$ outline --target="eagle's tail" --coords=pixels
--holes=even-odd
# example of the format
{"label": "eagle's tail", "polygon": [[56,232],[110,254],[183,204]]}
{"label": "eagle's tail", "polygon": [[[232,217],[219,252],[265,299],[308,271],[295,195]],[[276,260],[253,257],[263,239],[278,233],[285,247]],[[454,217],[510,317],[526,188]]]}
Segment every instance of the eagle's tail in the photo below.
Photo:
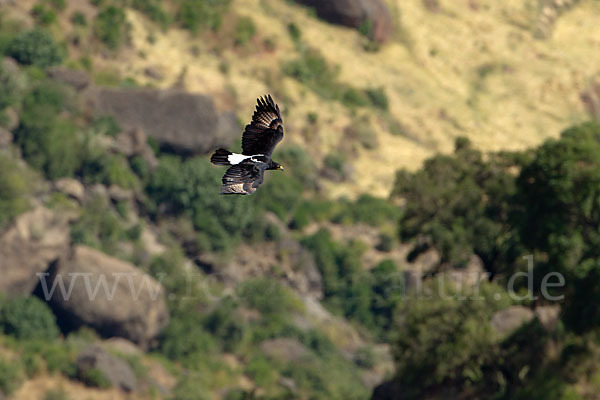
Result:
{"label": "eagle's tail", "polygon": [[231,164],[228,157],[233,154],[233,153],[227,150],[220,148],[215,151],[215,152],[211,157],[210,161],[214,164],[217,165],[231,165]]}

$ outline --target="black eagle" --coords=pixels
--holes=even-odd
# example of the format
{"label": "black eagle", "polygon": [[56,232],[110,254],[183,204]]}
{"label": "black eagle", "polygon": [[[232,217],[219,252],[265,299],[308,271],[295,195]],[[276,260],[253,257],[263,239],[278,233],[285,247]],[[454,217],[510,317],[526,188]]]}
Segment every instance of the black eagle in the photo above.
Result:
{"label": "black eagle", "polygon": [[251,123],[246,126],[242,138],[242,154],[237,154],[221,148],[217,149],[211,157],[211,162],[216,165],[224,165],[231,166],[226,172],[222,180],[221,194],[238,194],[249,195],[255,192],[263,181],[265,170],[284,170],[282,166],[272,160],[271,156],[275,147],[282,139],[284,135],[283,122],[279,107],[274,102],[270,94],[257,99],[257,105]]}

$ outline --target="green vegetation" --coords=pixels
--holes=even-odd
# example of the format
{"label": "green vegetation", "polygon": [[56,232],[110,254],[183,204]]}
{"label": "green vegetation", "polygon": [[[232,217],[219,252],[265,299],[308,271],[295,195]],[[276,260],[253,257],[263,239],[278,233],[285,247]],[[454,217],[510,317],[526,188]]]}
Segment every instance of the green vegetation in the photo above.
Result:
{"label": "green vegetation", "polygon": [[43,30],[35,29],[30,31],[26,31],[18,35],[10,42],[6,51],[8,55],[12,57],[20,63],[26,65],[34,65],[43,68],[62,63],[63,57],[62,53],[50,34]]}
{"label": "green vegetation", "polygon": [[78,25],[84,27],[88,25],[87,19],[83,13],[77,11],[71,16],[71,20],[74,25]]}
{"label": "green vegetation", "polygon": [[521,167],[526,160],[525,156],[514,154],[502,153],[491,155],[487,161],[478,150],[473,149],[466,140],[458,139],[454,156],[439,155],[427,160],[421,170],[415,173],[398,172],[392,197],[407,199],[400,223],[400,235],[402,240],[410,240],[421,234],[428,239],[413,251],[413,256],[433,245],[442,254],[442,262],[448,262],[454,265],[465,265],[471,254],[476,254],[481,258],[490,273],[510,272],[516,258],[523,255],[523,248],[516,233],[510,229],[511,204],[516,193],[516,183],[512,169]]}
{"label": "green vegetation", "polygon": [[65,176],[72,176],[80,164],[79,143],[77,138],[76,127],[71,120],[62,117],[58,114],[67,108],[66,95],[63,88],[55,83],[43,81],[35,85],[26,95],[23,101],[20,125],[15,133],[15,142],[21,146],[24,158],[29,164],[45,173],[48,178],[54,179]]}
{"label": "green vegetation", "polygon": [[245,198],[229,197],[224,200],[214,188],[220,187],[221,171],[214,169],[208,161],[199,158],[195,158],[184,161],[178,158],[170,156],[165,156],[160,159],[159,167],[152,173],[147,189],[147,193],[152,202],[151,208],[155,209],[160,205],[166,206],[170,214],[177,215],[185,214],[191,218],[194,226],[198,232],[198,241],[204,243],[202,248],[222,251],[231,248],[254,219],[252,204]]}
{"label": "green vegetation", "polygon": [[56,322],[56,318],[46,303],[35,297],[28,297],[24,298],[19,298],[3,303],[0,309],[0,327],[4,334],[13,336],[18,339],[39,339],[52,340],[58,337],[59,331]]}
{"label": "green vegetation", "polygon": [[196,33],[205,29],[217,30],[221,27],[223,13],[227,11],[232,0],[181,0],[176,19],[182,27]]}
{"label": "green vegetation", "polygon": [[91,368],[84,371],[80,372],[78,378],[84,383],[89,386],[104,389],[110,388],[112,386],[110,382],[103,373],[99,369],[95,368]]}
{"label": "green vegetation", "polygon": [[30,192],[33,174],[11,157],[0,153],[0,227],[2,227],[16,216],[28,209],[29,203],[27,196]]}
{"label": "green vegetation", "polygon": [[325,302],[333,311],[340,313],[349,318],[358,321],[378,335],[386,336],[394,317],[393,312],[401,300],[404,294],[404,279],[393,262],[385,261],[370,271],[366,271],[361,262],[361,258],[365,248],[362,243],[355,241],[345,245],[333,241],[329,233],[324,229],[303,240],[303,245],[313,252],[318,267],[322,276]]}
{"label": "green vegetation", "polygon": [[387,110],[388,104],[387,96],[383,88],[374,89],[372,88],[361,90],[345,84],[338,81],[339,67],[332,67],[318,50],[309,48],[302,47],[300,51],[300,57],[295,60],[283,64],[282,69],[283,73],[295,79],[308,87],[321,97],[327,100],[332,100],[339,101],[349,107],[361,107],[370,106],[384,110]]}
{"label": "green vegetation", "polygon": [[162,0],[132,0],[131,5],[134,8],[140,11],[149,17],[153,21],[159,24],[162,28],[166,28],[171,22],[172,18],[163,7]]}
{"label": "green vegetation", "polygon": [[236,24],[235,28],[234,39],[236,45],[243,45],[249,42],[256,34],[256,27],[253,20],[249,17],[240,17]]}
{"label": "green vegetation", "polygon": [[15,363],[0,357],[0,391],[7,395],[11,394],[21,385],[23,378],[19,369],[15,367]]}
{"label": "green vegetation", "polygon": [[128,26],[124,10],[120,7],[110,5],[99,12],[94,23],[94,32],[97,38],[101,41],[108,47],[112,49],[117,49],[128,40]]}
{"label": "green vegetation", "polygon": [[43,3],[38,3],[32,8],[31,13],[35,20],[39,25],[48,26],[56,22],[57,17],[56,13],[52,8],[47,5]]}

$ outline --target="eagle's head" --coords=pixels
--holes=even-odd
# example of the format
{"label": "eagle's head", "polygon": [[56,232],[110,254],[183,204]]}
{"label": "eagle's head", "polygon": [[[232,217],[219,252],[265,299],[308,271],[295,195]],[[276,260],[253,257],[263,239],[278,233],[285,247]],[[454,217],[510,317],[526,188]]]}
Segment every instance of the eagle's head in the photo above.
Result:
{"label": "eagle's head", "polygon": [[279,170],[283,171],[284,169],[285,168],[281,165],[271,160],[270,164],[269,162],[269,167],[266,169],[273,170]]}

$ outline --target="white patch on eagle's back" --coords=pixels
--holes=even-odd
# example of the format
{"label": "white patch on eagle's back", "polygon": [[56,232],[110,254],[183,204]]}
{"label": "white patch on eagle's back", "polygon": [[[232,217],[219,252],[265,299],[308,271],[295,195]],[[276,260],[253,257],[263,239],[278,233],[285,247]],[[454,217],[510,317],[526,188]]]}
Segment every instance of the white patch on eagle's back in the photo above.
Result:
{"label": "white patch on eagle's back", "polygon": [[252,157],[253,156],[248,156],[241,154],[240,154],[233,153],[228,156],[228,160],[231,165],[236,165],[247,159]]}

